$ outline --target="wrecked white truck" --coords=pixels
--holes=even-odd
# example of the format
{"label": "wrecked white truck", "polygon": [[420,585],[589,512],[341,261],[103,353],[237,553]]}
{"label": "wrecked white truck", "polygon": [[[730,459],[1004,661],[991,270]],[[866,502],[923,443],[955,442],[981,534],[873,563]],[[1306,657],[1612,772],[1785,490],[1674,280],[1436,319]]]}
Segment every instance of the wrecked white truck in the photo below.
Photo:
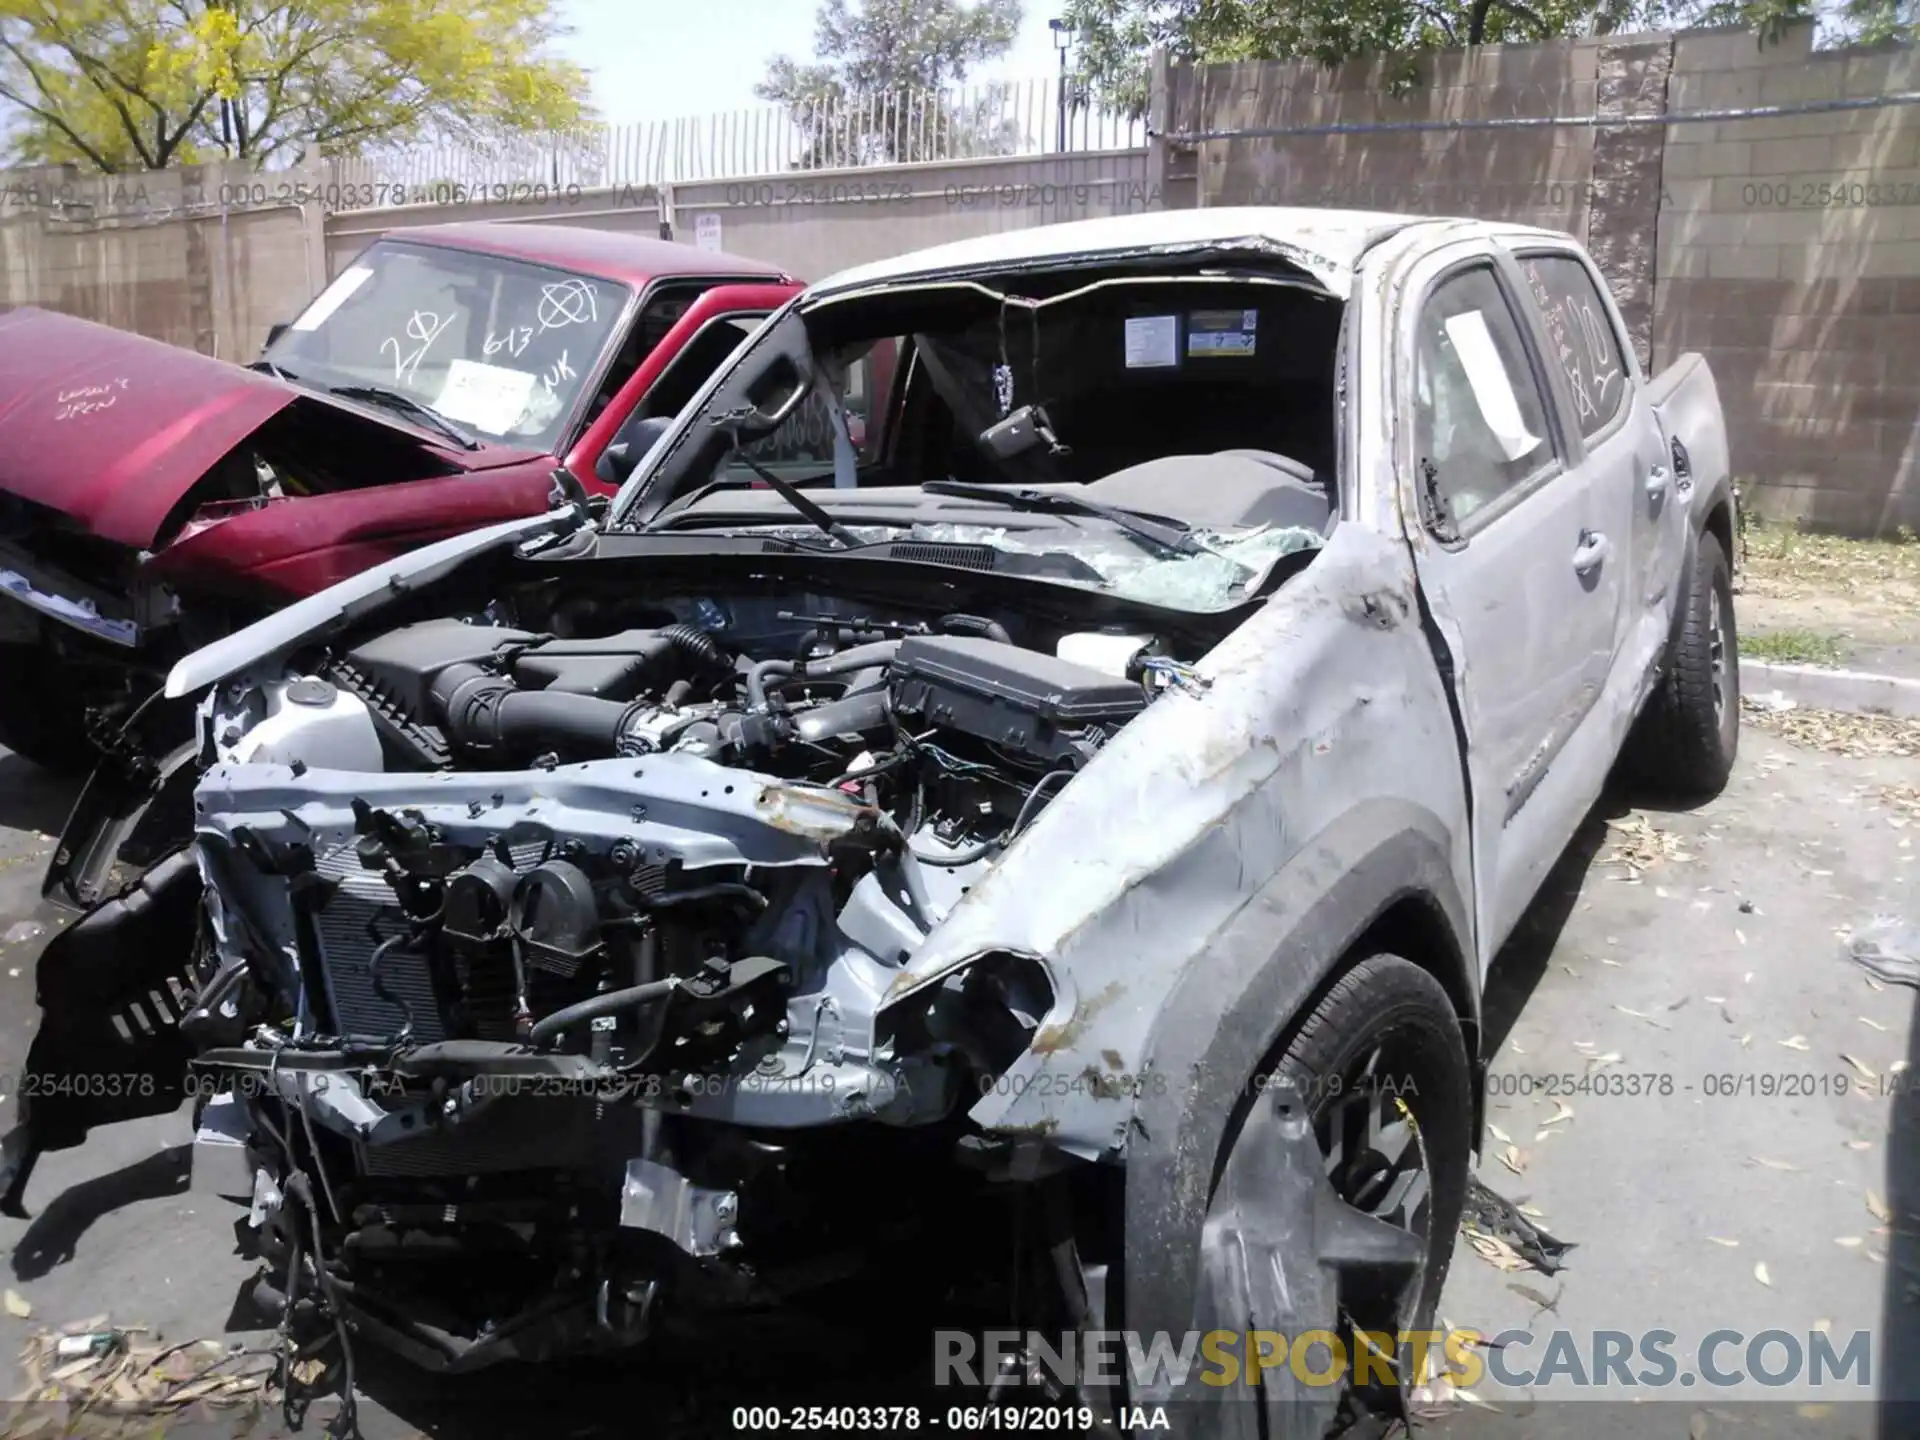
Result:
{"label": "wrecked white truck", "polygon": [[[167,692],[200,711],[190,845],[63,934],[40,965],[37,1076],[7,1147],[7,1204],[18,1209],[37,1153],[78,1143],[89,1126],[197,1099],[196,1183],[248,1199],[274,1270],[260,1294],[327,1333],[335,1322],[444,1370],[638,1343],[671,1316],[710,1324],[882,1266],[889,1293],[947,1268],[1004,1279],[1008,1325],[1031,1330],[1402,1332],[1431,1322],[1478,1141],[1481,989],[1490,961],[1619,763],[1655,785],[1709,793],[1727,778],[1739,731],[1727,437],[1711,373],[1695,354],[1646,379],[1598,270],[1570,237],[1514,226],[1353,212],[1226,209],[1165,213],[1004,233],[863,268],[812,287],[767,323],[663,431],[604,517],[563,493],[552,510],[402,556],[185,658]],[[796,482],[742,454],[814,402],[841,416],[850,367],[888,342],[899,357],[876,443]],[[1214,1407],[1217,1433],[1363,1434],[1397,1414],[1404,1385],[1310,1387],[1274,1368],[1250,1405]]]}

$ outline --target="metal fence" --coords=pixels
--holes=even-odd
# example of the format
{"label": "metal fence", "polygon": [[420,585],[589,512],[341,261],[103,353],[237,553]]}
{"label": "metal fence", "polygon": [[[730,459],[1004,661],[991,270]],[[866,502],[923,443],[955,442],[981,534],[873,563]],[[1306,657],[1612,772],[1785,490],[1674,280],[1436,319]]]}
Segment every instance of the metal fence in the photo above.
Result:
{"label": "metal fence", "polygon": [[917,92],[838,97],[793,106],[773,105],[671,120],[595,126],[543,136],[513,137],[494,144],[427,144],[332,163],[342,210],[458,198],[456,194],[650,185],[878,165],[1135,148],[1146,144],[1145,119],[1077,103],[1055,78]]}

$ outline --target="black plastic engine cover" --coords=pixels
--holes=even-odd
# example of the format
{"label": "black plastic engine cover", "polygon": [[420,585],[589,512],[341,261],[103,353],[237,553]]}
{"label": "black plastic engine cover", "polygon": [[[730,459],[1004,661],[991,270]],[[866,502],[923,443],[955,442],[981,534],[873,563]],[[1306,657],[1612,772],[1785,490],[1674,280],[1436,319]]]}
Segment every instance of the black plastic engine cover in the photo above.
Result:
{"label": "black plastic engine cover", "polygon": [[915,636],[903,640],[891,665],[894,713],[965,733],[1043,763],[1087,759],[1107,737],[1143,709],[1148,699],[1139,684],[1071,662],[987,638],[951,636]]}
{"label": "black plastic engine cover", "polygon": [[501,627],[469,625],[455,619],[437,619],[413,624],[376,636],[348,652],[344,658],[361,675],[378,687],[383,697],[399,705],[405,715],[416,720],[427,716],[433,679],[444,670],[456,664],[478,664],[491,661],[505,648],[530,644],[539,638],[534,633]]}

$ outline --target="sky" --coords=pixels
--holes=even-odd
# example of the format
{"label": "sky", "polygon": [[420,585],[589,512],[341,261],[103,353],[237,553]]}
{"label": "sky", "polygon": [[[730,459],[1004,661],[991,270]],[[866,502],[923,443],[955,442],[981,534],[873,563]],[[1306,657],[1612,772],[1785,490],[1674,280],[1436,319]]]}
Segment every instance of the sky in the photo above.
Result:
{"label": "sky", "polygon": [[[783,52],[804,63],[812,59],[814,5],[806,0],[563,0],[561,11],[575,32],[564,44],[564,54],[594,74],[594,101],[604,121],[619,124],[686,117],[764,105],[751,93],[770,59]],[[1059,63],[1047,23],[1055,8],[1029,0],[1017,44],[999,64],[970,73],[967,82],[1040,78],[1055,75]]]}

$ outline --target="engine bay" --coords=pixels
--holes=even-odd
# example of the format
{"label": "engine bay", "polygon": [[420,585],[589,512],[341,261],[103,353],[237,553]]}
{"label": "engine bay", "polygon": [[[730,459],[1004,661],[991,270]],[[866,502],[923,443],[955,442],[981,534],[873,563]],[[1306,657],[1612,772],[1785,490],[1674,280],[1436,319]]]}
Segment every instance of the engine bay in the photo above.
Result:
{"label": "engine bay", "polygon": [[[1071,629],[1006,613],[921,612],[788,591],[522,608],[414,621],[296,655],[280,674],[224,685],[203,706],[207,765],[194,798],[207,917],[191,1032],[204,1107],[195,1157],[223,1163],[279,1258],[376,1306],[388,1340],[435,1369],[541,1355],[589,1340],[630,1343],[650,1325],[657,1287],[678,1282],[703,1304],[764,1298],[783,1261],[816,1265],[824,1236],[865,1251],[874,1237],[857,1198],[861,1162],[814,1171],[826,1155],[918,1155],[948,1173],[971,1100],[1030,1043],[1056,999],[1037,961],[990,954],[913,1006],[888,1008],[889,989],[918,946],[1115,734],[1171,687],[1196,687],[1190,645],[1138,627]],[[477,1196],[516,1282],[479,1300],[442,1294],[422,1256],[473,1253]],[[501,1314],[529,1315],[565,1291],[586,1332],[551,1326],[500,1339]],[[309,1170],[327,1180],[330,1219],[309,1235],[288,1184]]]}

